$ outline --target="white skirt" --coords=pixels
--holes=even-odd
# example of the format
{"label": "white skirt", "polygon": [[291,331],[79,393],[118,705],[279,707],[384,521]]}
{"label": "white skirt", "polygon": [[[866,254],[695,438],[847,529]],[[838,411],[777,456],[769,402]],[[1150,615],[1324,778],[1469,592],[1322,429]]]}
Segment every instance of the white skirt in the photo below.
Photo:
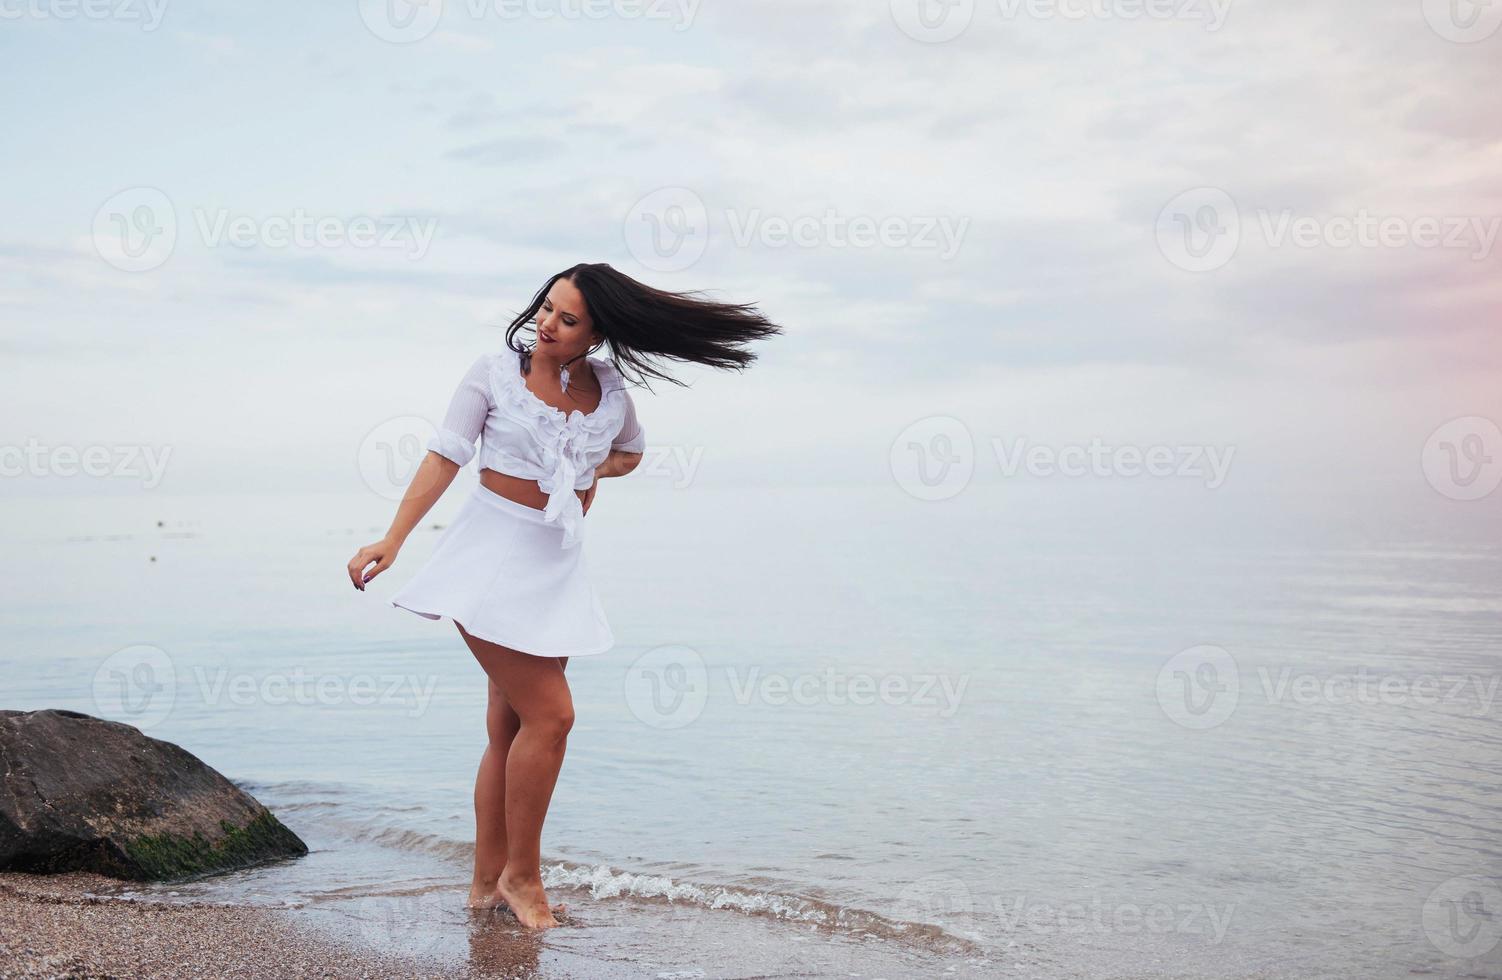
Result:
{"label": "white skirt", "polygon": [[544,521],[544,511],[511,500],[478,484],[453,522],[443,530],[428,561],[391,597],[391,604],[434,620],[447,617],[475,637],[535,656],[574,657],[602,654],[614,647],[614,637],[601,603],[591,581],[582,543],[566,549],[562,547],[563,528]]}

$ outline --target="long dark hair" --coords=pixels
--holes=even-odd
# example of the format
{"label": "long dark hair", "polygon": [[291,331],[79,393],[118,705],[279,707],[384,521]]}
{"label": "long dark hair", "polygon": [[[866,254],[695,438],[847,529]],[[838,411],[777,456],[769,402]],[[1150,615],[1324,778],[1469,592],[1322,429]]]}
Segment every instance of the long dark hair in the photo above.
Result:
{"label": "long dark hair", "polygon": [[519,347],[513,340],[519,331],[531,327],[535,346],[535,316],[558,279],[568,279],[583,295],[594,327],[611,349],[611,361],[623,377],[630,377],[626,368],[634,369],[639,383],[648,375],[683,386],[683,382],[657,369],[645,357],[654,356],[726,369],[745,370],[756,358],[756,354],[741,348],[748,343],[782,333],[784,328],[767,320],[752,304],[723,303],[705,299],[702,291],[667,292],[636,281],[603,262],[575,265],[549,278],[525,310],[507,327],[506,344],[523,356],[524,366],[530,359],[531,347]]}

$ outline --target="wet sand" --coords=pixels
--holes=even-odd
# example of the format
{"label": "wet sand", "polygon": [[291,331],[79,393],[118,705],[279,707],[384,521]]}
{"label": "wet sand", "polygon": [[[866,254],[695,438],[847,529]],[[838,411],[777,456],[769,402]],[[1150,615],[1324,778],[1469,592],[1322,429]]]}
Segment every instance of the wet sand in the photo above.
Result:
{"label": "wet sand", "polygon": [[643,973],[556,949],[540,957],[538,944],[523,939],[491,943],[466,962],[439,964],[420,958],[405,957],[347,941],[311,926],[301,911],[186,903],[182,904],[129,900],[103,894],[120,883],[90,875],[38,876],[0,873],[0,978],[220,978],[357,977],[377,979],[421,977],[640,977]]}
{"label": "wet sand", "polygon": [[587,891],[564,890],[550,896],[567,904],[564,926],[539,933],[521,928],[506,911],[473,912],[464,908],[462,888],[423,889],[408,894],[342,895],[291,908],[219,903],[135,893],[129,884],[86,874],[43,876],[0,873],[0,977],[279,977],[343,977],[672,978],[823,977],[994,976],[998,964],[882,941],[865,934],[834,931],[762,915],[652,901],[592,898]]}

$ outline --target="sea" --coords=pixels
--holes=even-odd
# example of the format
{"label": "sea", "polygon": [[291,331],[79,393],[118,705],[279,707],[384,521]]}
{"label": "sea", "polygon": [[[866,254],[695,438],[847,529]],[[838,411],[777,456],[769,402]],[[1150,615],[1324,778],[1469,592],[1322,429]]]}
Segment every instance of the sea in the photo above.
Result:
{"label": "sea", "polygon": [[313,929],[408,959],[433,975],[477,969],[493,944],[532,943],[536,975],[699,977],[1502,977],[1502,505],[1417,491],[1391,505],[1275,489],[1216,495],[1199,486],[1057,479],[969,486],[940,500],[895,483],[875,486],[673,486],[657,481],[604,480],[587,518],[587,563],[619,645],[567,666],[577,717],[542,838],[546,888],[569,908],[566,926],[526,937],[502,916],[463,909],[473,850],[472,784],[484,744],[485,678],[453,627],[391,606],[388,597],[419,567],[474,482],[467,471],[412,534],[395,565],[361,593],[348,582],[347,560],[384,533],[396,506],[388,493],[11,496],[0,502],[0,709],[65,708],[125,722],[185,748],[250,792],[311,846],[307,857],[186,882],[118,886],[126,899],[282,908]]}

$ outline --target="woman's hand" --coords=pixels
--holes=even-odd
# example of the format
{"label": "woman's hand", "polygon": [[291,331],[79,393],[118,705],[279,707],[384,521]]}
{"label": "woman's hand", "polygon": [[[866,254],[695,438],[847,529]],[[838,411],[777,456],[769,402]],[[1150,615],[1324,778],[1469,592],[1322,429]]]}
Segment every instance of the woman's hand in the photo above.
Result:
{"label": "woman's hand", "polygon": [[[402,543],[449,486],[460,469],[460,465],[431,449],[425,455],[406,491],[390,528],[384,538],[359,550],[347,566],[351,581],[357,590],[363,591],[365,584],[393,564]],[[374,569],[366,571],[373,563]]]}
{"label": "woman's hand", "polygon": [[583,514],[587,514],[593,500],[599,484],[598,475],[585,494],[581,501]]}
{"label": "woman's hand", "polygon": [[[357,590],[364,591],[365,585],[375,577],[393,564],[399,551],[399,546],[388,539],[384,539],[360,549],[348,564],[348,570],[352,583]],[[366,571],[372,564],[376,565],[372,570]]]}

